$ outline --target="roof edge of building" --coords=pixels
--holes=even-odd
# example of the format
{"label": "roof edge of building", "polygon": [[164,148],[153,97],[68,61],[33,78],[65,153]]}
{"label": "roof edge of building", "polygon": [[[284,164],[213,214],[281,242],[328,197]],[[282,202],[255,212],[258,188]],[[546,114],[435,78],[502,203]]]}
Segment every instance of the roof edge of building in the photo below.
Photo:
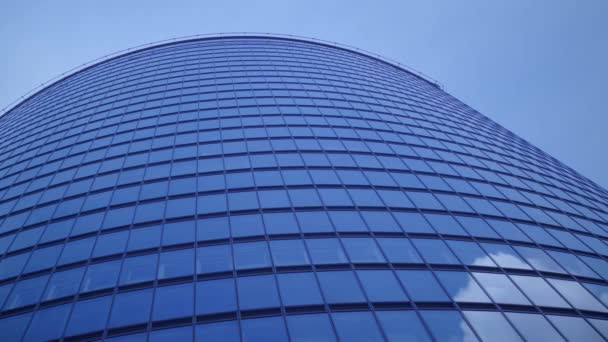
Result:
{"label": "roof edge of building", "polygon": [[38,94],[62,81],[101,64],[136,53],[155,48],[188,42],[210,40],[244,38],[260,38],[297,41],[320,45],[339,49],[358,54],[379,61],[406,72],[442,90],[442,85],[436,80],[412,68],[406,66],[398,62],[377,54],[358,48],[334,42],[314,38],[292,35],[270,33],[242,32],[229,32],[223,33],[199,34],[195,35],[178,37],[152,42],[121,50],[106,55],[80,65],[60,74],[41,84],[7,105],[0,110],[0,120],[4,119],[8,114],[19,107]]}

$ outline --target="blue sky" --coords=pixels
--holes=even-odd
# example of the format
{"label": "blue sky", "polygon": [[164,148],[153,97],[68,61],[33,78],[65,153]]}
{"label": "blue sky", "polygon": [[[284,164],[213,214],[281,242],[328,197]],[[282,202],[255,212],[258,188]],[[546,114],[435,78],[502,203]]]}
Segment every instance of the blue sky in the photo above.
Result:
{"label": "blue sky", "polygon": [[423,72],[440,81],[445,90],[606,188],[608,184],[608,108],[606,104],[608,72],[608,0],[568,1],[564,0],[460,1],[355,1],[308,0],[304,1],[229,1],[189,1],[59,0],[55,1],[23,0],[0,2],[0,108],[4,106],[38,85],[78,65],[119,50],[154,41],[193,34],[245,31],[301,35],[347,44],[380,54]]}

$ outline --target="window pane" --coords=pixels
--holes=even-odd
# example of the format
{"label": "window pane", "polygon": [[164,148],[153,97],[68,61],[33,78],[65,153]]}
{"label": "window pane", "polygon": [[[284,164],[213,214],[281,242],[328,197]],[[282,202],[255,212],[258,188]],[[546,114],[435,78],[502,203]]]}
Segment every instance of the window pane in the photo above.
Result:
{"label": "window pane", "polygon": [[283,304],[286,306],[323,304],[323,302],[320,291],[313,273],[287,273],[285,274],[278,274],[279,287]]}
{"label": "window pane", "polygon": [[197,273],[210,273],[231,271],[233,269],[232,260],[232,251],[230,245],[219,245],[215,246],[209,246],[198,248],[196,251],[196,265]]}
{"label": "window pane", "polygon": [[577,317],[559,316],[553,316],[547,316],[557,329],[570,341],[602,341],[603,339],[590,325],[581,318]]}
{"label": "window pane", "polygon": [[552,259],[541,249],[526,247],[519,246],[515,246],[515,248],[526,260],[529,263],[538,270],[543,271],[552,272],[565,273],[564,269],[560,266]]}
{"label": "window pane", "polygon": [[449,299],[443,290],[433,276],[429,271],[406,270],[408,271],[398,270],[397,274],[401,282],[408,292],[412,300],[417,301],[448,301]]}
{"label": "window pane", "polygon": [[[0,322],[0,338],[7,341],[20,341],[25,330],[30,320],[32,313],[27,313],[25,314],[3,318]],[[35,329],[37,328],[33,327],[29,330]],[[64,327],[61,325],[61,329]]]}
{"label": "window pane", "polygon": [[55,272],[52,276],[50,280],[45,293],[43,296],[43,300],[49,300],[75,294],[78,290],[85,268],[83,267],[73,269],[60,272]]}
{"label": "window pane", "polygon": [[120,280],[120,285],[149,281],[153,280],[155,278],[157,266],[158,256],[157,254],[148,254],[150,255],[145,255],[127,258],[124,261],[121,273]]}
{"label": "window pane", "polygon": [[345,254],[338,240],[336,239],[307,239],[306,243],[310,252],[312,260],[314,264],[342,264],[348,262]]}
{"label": "window pane", "polygon": [[309,265],[309,260],[302,240],[278,240],[276,241],[271,241],[270,246],[275,266]]}
{"label": "window pane", "polygon": [[216,323],[202,324],[195,326],[196,342],[218,341],[229,342],[240,342],[240,336],[238,324],[236,321],[225,321]]}
{"label": "window pane", "polygon": [[378,238],[377,240],[382,249],[384,253],[391,263],[422,263],[422,260],[412,245],[409,239],[401,238]]}
{"label": "window pane", "polygon": [[152,304],[152,289],[146,289],[144,290],[121,293],[116,295],[112,307],[112,311],[109,324],[110,327],[124,326],[133,324],[144,323],[148,321],[150,317],[150,312]]}
{"label": "window pane", "polygon": [[158,275],[159,279],[183,276],[192,275],[194,271],[194,250],[190,249],[181,250],[165,252],[161,253],[159,262]]}
{"label": "window pane", "polygon": [[162,320],[180,317],[191,316],[193,312],[193,284],[191,283],[184,284],[158,287],[156,290],[154,302],[153,317],[154,320]]}
{"label": "window pane", "polygon": [[490,256],[500,267],[518,269],[532,269],[509,245],[505,245],[482,243],[481,245]]}
{"label": "window pane", "polygon": [[282,317],[271,317],[269,318],[264,318],[248,319],[242,320],[241,327],[242,325],[243,342],[257,342],[280,341],[287,341],[288,339],[284,323]]}
{"label": "window pane", "polygon": [[458,312],[454,311],[426,311],[420,311],[420,312],[424,320],[427,324],[432,334],[437,341],[455,341],[453,342],[461,341],[465,342],[475,341],[479,341]]}
{"label": "window pane", "polygon": [[604,312],[608,311],[604,305],[603,305],[596,299],[578,282],[555,279],[547,279],[574,307],[585,310],[599,311]]}
{"label": "window pane", "polygon": [[351,262],[356,263],[381,263],[386,261],[373,239],[365,238],[342,238],[342,241],[350,258]]}
{"label": "window pane", "polygon": [[119,273],[121,261],[119,260],[90,265],[87,270],[83,281],[81,291],[92,291],[115,286]]}
{"label": "window pane", "polygon": [[266,230],[269,235],[282,234],[299,233],[299,227],[294,214],[292,213],[266,213],[263,217],[266,228]]}
{"label": "window pane", "polygon": [[[195,221],[183,221],[185,222],[168,223],[164,225],[162,237],[162,245],[174,245],[176,244],[193,242],[195,239]],[[194,201],[190,199],[187,199],[193,203]]]}
{"label": "window pane", "polygon": [[332,316],[338,335],[341,341],[359,341],[363,342],[384,341],[380,331],[371,313],[369,312],[346,312],[344,313],[333,313]]}
{"label": "window pane", "polygon": [[49,276],[43,276],[22,280],[17,282],[5,304],[3,310],[7,310],[25,306],[38,302],[46,285]]}
{"label": "window pane", "polygon": [[239,305],[241,310],[254,309],[276,307],[280,306],[274,275],[265,275],[261,276],[255,276],[241,277],[237,278]]}
{"label": "window pane", "polygon": [[357,274],[367,295],[368,301],[377,302],[407,301],[407,298],[393,272],[392,271],[374,270],[366,270],[362,271],[357,271]]}
{"label": "window pane", "polygon": [[36,311],[33,319],[25,336],[25,341],[44,341],[59,338],[62,334],[68,318],[72,305],[73,304],[66,304]]}
{"label": "window pane", "polygon": [[302,232],[306,233],[321,232],[329,232],[334,231],[333,227],[326,212],[321,211],[319,212],[297,212],[296,215],[302,230]]}
{"label": "window pane", "polygon": [[102,297],[76,302],[66,331],[66,335],[76,335],[88,332],[100,330],[104,329],[112,301],[112,296],[106,296]]}
{"label": "window pane", "polygon": [[449,240],[447,242],[450,247],[456,255],[463,263],[468,265],[479,266],[496,267],[496,265],[488,255],[481,248],[477,243],[461,241]]}
{"label": "window pane", "polygon": [[377,311],[376,313],[389,342],[412,341],[418,341],[422,342],[431,341],[431,339],[414,311]]}
{"label": "window pane", "polygon": [[236,309],[236,292],[234,283],[234,279],[223,279],[200,282],[196,283],[196,314],[205,314],[232,311]]}
{"label": "window pane", "polygon": [[311,314],[309,315],[301,315],[287,316],[287,323],[290,337],[292,342],[308,342],[312,341],[319,342],[330,342],[337,341],[327,314]]}
{"label": "window pane", "polygon": [[183,341],[187,341],[192,340],[192,329],[191,325],[186,327],[181,327],[169,329],[158,330],[154,330],[150,332],[149,342],[162,342]]}
{"label": "window pane", "polygon": [[237,269],[248,269],[270,267],[271,265],[271,259],[267,243],[268,242],[262,241],[261,242],[239,243],[233,245],[234,253],[235,265]]}
{"label": "window pane", "polygon": [[507,342],[514,341],[523,341],[502,315],[501,313],[495,312],[469,311],[464,311],[464,314],[483,341],[503,341]]}
{"label": "window pane", "polygon": [[437,271],[436,274],[442,284],[454,301],[461,302],[471,302],[490,303],[491,301],[479,286],[472,276],[469,273],[461,272]]}
{"label": "window pane", "polygon": [[442,240],[420,239],[413,239],[411,240],[423,257],[428,263],[435,264],[458,264],[460,263],[453,254],[447,247]]}
{"label": "window pane", "polygon": [[514,313],[506,313],[507,316],[517,329],[527,341],[533,342],[556,341],[565,341],[543,316],[536,314]]}
{"label": "window pane", "polygon": [[325,298],[328,303],[334,303],[365,302],[365,299],[354,275],[352,271],[341,271],[337,272],[319,272],[318,275]]}
{"label": "window pane", "polygon": [[505,275],[485,273],[474,273],[474,275],[481,285],[497,303],[499,303],[529,305],[529,302]]}
{"label": "window pane", "polygon": [[511,275],[511,278],[528,297],[534,304],[541,306],[570,308],[570,305],[552,288],[547,283],[544,279],[538,277],[518,276]]}

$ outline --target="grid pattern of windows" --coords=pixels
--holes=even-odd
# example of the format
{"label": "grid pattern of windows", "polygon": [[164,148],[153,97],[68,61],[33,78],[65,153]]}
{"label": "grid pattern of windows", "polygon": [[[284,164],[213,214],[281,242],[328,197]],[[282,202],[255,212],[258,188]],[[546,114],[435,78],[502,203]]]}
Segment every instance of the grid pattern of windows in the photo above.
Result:
{"label": "grid pattern of windows", "polygon": [[424,80],[393,65],[355,52],[308,41],[266,37],[224,37],[177,42],[140,50],[99,63],[49,86],[0,118],[0,339],[4,341],[65,340],[146,341],[194,340],[199,341],[500,341],[608,341],[608,192]]}

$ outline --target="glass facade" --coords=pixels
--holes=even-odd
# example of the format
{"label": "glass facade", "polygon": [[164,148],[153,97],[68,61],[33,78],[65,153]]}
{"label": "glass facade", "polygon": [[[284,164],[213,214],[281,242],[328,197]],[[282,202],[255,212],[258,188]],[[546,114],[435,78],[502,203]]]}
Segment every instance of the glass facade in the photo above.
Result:
{"label": "glass facade", "polygon": [[237,36],[180,41],[131,52],[88,67],[38,92],[0,118],[0,341],[77,340],[134,341],[519,341],[601,341],[608,338],[608,192],[420,77],[387,62],[351,50],[310,41],[273,37]]}

